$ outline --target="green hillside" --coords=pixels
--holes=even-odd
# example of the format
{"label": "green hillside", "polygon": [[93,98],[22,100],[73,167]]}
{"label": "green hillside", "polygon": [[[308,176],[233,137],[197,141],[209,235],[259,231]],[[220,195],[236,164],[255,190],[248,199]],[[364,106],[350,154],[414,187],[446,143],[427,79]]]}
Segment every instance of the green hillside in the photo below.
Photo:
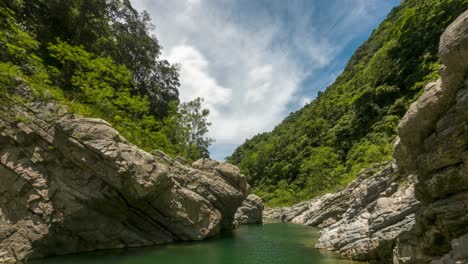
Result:
{"label": "green hillside", "polygon": [[[162,49],[156,37],[151,33],[152,25],[147,12],[139,13],[132,6],[129,0],[1,0],[0,5],[0,99],[3,104],[53,100],[68,106],[71,111],[85,116],[102,118],[108,121],[129,140],[148,151],[159,149],[171,155],[179,155],[191,160],[207,155],[207,149],[212,140],[205,137],[208,125],[206,118],[208,111],[200,109],[201,99],[179,105],[179,68],[160,58]],[[32,98],[17,97],[14,89],[25,85],[30,87],[34,93]]]}
{"label": "green hillside", "polygon": [[342,74],[323,92],[319,92],[315,100],[298,111],[291,114],[271,132],[257,135],[237,148],[227,160],[239,166],[256,192],[271,206],[291,204],[342,187],[355,178],[360,170],[372,164],[392,159],[392,147],[395,137],[397,124],[409,106],[421,93],[426,83],[437,78],[439,67],[437,52],[439,37],[447,26],[459,15],[468,8],[468,0],[406,0],[392,11],[381,25],[375,30],[367,41],[355,52]]}

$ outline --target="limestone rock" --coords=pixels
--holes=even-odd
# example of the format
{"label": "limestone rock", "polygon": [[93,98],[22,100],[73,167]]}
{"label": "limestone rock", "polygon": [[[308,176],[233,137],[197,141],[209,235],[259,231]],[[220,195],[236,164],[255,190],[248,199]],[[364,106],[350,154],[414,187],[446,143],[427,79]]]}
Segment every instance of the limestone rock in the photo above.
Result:
{"label": "limestone rock", "polygon": [[358,214],[354,214],[345,213],[341,220],[322,230],[322,234],[317,247],[332,250],[336,250],[347,257],[358,260],[378,260],[378,263],[384,263],[388,260],[393,248],[393,244],[400,234],[411,229],[414,224],[415,218],[414,214],[419,208],[419,204],[414,195],[414,185],[411,179],[407,179],[409,180],[389,196],[381,195],[360,210]]}
{"label": "limestone rock", "polygon": [[[199,240],[216,235],[222,228],[231,228],[235,212],[250,191],[243,175],[233,165],[212,161],[205,161],[213,166],[190,167],[178,159],[173,159],[161,152],[150,154],[131,144],[106,122],[100,119],[82,118],[68,114],[66,109],[53,103],[36,102],[26,106],[1,106],[0,111],[0,201],[0,263],[8,263],[25,259],[103,249],[146,246],[186,240]],[[17,115],[28,121],[18,121]]]}
{"label": "limestone rock", "polygon": [[394,163],[386,163],[362,172],[360,176],[346,188],[335,194],[328,194],[290,208],[283,208],[281,217],[285,220],[308,225],[322,227],[321,236],[316,247],[329,250],[337,251],[347,257],[358,260],[381,260],[388,259],[392,251],[392,246],[399,234],[411,228],[414,223],[414,214],[419,208],[419,203],[414,196],[414,178],[411,176],[405,179],[400,179]]}
{"label": "limestone rock", "polygon": [[434,87],[426,90],[416,103],[418,109],[410,109],[400,125],[398,133],[399,141],[396,146],[395,159],[402,168],[413,171],[417,176],[418,181],[415,186],[416,196],[422,203],[424,209],[416,214],[415,229],[411,232],[412,238],[407,235],[398,242],[397,254],[401,255],[398,248],[410,248],[419,254],[406,254],[405,262],[398,260],[394,263],[428,263],[430,259],[438,259],[432,263],[468,263],[468,257],[455,253],[456,258],[452,257],[452,252],[457,252],[458,245],[457,238],[464,238],[468,231],[468,139],[467,135],[468,103],[468,10],[450,25],[441,37],[439,52],[443,66],[441,73],[441,78]]}
{"label": "limestone rock", "polygon": [[239,224],[262,224],[262,214],[264,209],[264,205],[262,199],[254,194],[250,194],[237,210],[234,217],[235,221]]}
{"label": "limestone rock", "polygon": [[283,208],[274,208],[266,207],[263,212],[263,221],[270,221],[270,220],[274,221],[278,220],[281,221],[284,219]]}

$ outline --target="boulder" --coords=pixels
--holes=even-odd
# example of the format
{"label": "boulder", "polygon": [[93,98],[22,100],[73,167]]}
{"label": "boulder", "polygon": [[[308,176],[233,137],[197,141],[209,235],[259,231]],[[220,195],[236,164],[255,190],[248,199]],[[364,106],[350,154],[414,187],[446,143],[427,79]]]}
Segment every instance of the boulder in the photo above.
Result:
{"label": "boulder", "polygon": [[262,199],[254,194],[250,194],[242,203],[240,207],[236,211],[234,218],[237,223],[242,225],[249,224],[263,224],[262,218],[262,214],[264,209],[264,205]]}
{"label": "boulder", "polygon": [[200,240],[216,235],[223,229],[233,228],[234,213],[250,192],[244,177],[234,165],[206,160],[214,166],[196,166],[204,161],[195,162],[194,167],[189,166],[160,152],[150,153],[143,151],[123,138],[110,124],[100,119],[82,118],[69,114],[65,108],[53,103],[35,102],[25,106],[5,105],[0,108],[0,198],[0,263],[10,263],[26,259],[96,250],[155,245],[179,241]]}

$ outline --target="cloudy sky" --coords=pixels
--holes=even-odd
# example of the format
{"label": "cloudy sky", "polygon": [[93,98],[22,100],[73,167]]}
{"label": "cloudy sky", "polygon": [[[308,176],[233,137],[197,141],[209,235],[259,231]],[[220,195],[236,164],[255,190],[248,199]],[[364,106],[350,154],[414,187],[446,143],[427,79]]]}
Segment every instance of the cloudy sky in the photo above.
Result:
{"label": "cloudy sky", "polygon": [[202,96],[205,100],[205,107],[211,110],[210,119],[212,123],[210,134],[216,141],[210,149],[212,158],[222,160],[248,138],[262,132],[269,131],[291,112],[297,110],[316,96],[317,92],[326,88],[339,74],[354,51],[401,0],[194,0],[131,0],[135,8],[149,12],[155,26],[155,33],[163,47],[163,57],[174,63],[180,64],[180,100],[187,101]]}

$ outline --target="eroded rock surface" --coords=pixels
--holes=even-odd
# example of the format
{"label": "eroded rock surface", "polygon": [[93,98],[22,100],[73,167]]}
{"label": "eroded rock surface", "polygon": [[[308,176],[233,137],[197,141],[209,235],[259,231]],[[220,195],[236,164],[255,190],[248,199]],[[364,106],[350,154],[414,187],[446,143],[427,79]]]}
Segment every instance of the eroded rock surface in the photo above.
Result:
{"label": "eroded rock surface", "polygon": [[243,202],[236,212],[234,218],[237,224],[245,225],[246,224],[263,224],[263,218],[262,213],[263,215],[264,205],[262,199],[256,195],[250,194]]}
{"label": "eroded rock surface", "polygon": [[441,73],[441,77],[437,82],[429,84],[420,99],[412,105],[400,124],[398,128],[399,139],[395,149],[395,158],[399,166],[405,171],[416,173],[418,181],[415,186],[417,199],[422,202],[423,208],[416,216],[416,224],[414,228],[401,238],[395,251],[398,256],[394,258],[396,263],[426,263],[431,259],[442,258],[432,263],[468,263],[468,257],[464,254],[459,254],[461,245],[464,245],[464,251],[468,252],[466,245],[466,236],[468,232],[468,81],[468,11],[454,21],[441,37],[439,53],[443,66]]}
{"label": "eroded rock surface", "polygon": [[208,160],[196,161],[192,167],[173,159],[160,152],[150,154],[131,144],[106,122],[99,119],[81,118],[71,115],[63,108],[53,103],[32,103],[25,107],[5,104],[0,111],[0,263],[11,263],[29,258],[36,258],[58,254],[65,254],[102,249],[146,246],[186,240],[200,240],[214,235],[224,228],[231,228],[236,210],[250,192],[244,177],[234,165]]}
{"label": "eroded rock surface", "polygon": [[323,228],[321,232],[321,236],[316,247],[340,252],[344,256],[358,260],[378,260],[378,263],[384,263],[384,259],[391,259],[393,245],[401,233],[410,229],[415,221],[415,212],[420,208],[420,204],[416,199],[414,193],[414,176],[401,177],[394,163],[385,163],[371,168],[362,172],[359,177],[346,188],[334,194],[328,194],[289,208],[274,209],[279,213],[270,216],[287,221]]}

